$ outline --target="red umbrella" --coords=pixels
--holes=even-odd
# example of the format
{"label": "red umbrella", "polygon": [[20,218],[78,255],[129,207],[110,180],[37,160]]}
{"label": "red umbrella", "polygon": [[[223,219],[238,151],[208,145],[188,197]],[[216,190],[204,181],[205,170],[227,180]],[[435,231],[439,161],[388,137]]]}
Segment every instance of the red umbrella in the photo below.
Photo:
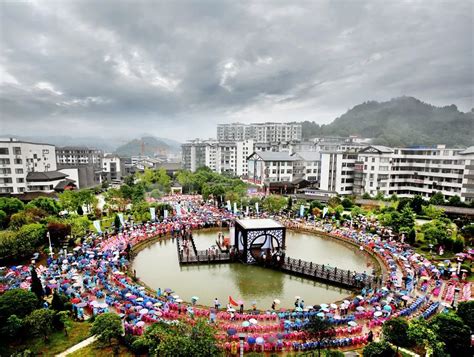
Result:
{"label": "red umbrella", "polygon": [[81,300],[80,299],[76,297],[77,298],[73,298],[71,301],[71,303],[76,304],[80,302]]}

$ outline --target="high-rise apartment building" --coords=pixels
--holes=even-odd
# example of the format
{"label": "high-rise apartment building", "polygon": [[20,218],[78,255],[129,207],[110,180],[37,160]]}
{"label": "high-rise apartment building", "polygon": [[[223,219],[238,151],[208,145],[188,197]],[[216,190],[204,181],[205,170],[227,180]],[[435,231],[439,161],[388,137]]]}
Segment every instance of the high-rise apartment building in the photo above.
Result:
{"label": "high-rise apartment building", "polygon": [[302,128],[301,124],[293,123],[278,123],[268,122],[266,123],[262,123],[244,124],[240,123],[222,124],[218,124],[217,129],[217,139],[220,141],[242,141],[250,139],[254,140],[257,143],[268,143],[281,142],[302,141]]}

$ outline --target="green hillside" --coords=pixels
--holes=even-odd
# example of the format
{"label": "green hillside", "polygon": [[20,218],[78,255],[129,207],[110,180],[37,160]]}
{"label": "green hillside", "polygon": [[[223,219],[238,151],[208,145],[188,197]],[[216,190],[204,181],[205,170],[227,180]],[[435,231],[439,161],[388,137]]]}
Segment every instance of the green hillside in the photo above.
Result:
{"label": "green hillside", "polygon": [[321,126],[314,122],[303,121],[303,135],[305,139],[326,135],[348,136],[353,135],[374,139],[374,143],[393,146],[420,145],[445,144],[451,146],[467,146],[474,145],[474,112],[464,113],[459,111],[455,105],[436,107],[412,97],[399,97],[386,102],[380,102],[370,101],[356,106],[337,118],[330,124]]}
{"label": "green hillside", "polygon": [[117,154],[124,157],[128,157],[143,154],[147,156],[161,155],[165,155],[178,152],[180,149],[180,144],[177,142],[168,139],[164,139],[150,136],[132,140],[116,149],[115,152]]}

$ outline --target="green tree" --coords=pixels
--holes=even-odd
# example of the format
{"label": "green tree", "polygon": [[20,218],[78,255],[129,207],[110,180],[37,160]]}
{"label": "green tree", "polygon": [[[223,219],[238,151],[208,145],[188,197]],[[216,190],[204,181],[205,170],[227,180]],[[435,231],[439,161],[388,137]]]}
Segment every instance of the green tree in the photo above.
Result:
{"label": "green tree", "polygon": [[9,216],[13,214],[23,210],[24,206],[23,202],[16,198],[14,198],[0,197],[0,210],[4,211]]}
{"label": "green tree", "polygon": [[353,201],[349,198],[345,197],[345,199],[344,197],[341,203],[342,205],[345,209],[349,209],[353,207],[354,205]]}
{"label": "green tree", "polygon": [[386,341],[383,341],[379,342],[372,342],[366,345],[363,350],[363,357],[393,357],[395,356],[395,352],[391,347]]}
{"label": "green tree", "polygon": [[286,198],[282,196],[274,195],[268,195],[264,200],[262,205],[264,210],[271,213],[277,213],[281,211],[286,205]]}
{"label": "green tree", "polygon": [[384,339],[393,344],[397,347],[397,354],[399,347],[408,347],[410,344],[410,340],[408,336],[408,329],[409,325],[406,319],[398,317],[387,321],[383,324],[382,332],[383,332]]}
{"label": "green tree", "polygon": [[328,206],[332,208],[334,208],[340,205],[341,205],[341,199],[339,197],[335,196],[331,197],[330,197],[327,203]]}
{"label": "green tree", "polygon": [[122,323],[120,318],[117,314],[113,313],[104,313],[97,316],[95,319],[91,328],[91,335],[97,335],[98,340],[102,342],[106,342],[110,345],[113,338],[119,339],[123,332],[123,328]]}
{"label": "green tree", "polygon": [[411,200],[410,205],[413,211],[417,214],[421,214],[422,212],[422,208],[426,203],[424,199],[419,195],[415,195]]}
{"label": "green tree", "polygon": [[367,192],[365,192],[362,196],[363,199],[372,199],[371,195]]}
{"label": "green tree", "polygon": [[384,194],[382,193],[384,192],[378,191],[377,190],[376,196],[373,198],[376,200],[383,201],[385,198]]}
{"label": "green tree", "polygon": [[457,314],[463,321],[471,330],[472,331],[474,331],[474,300],[470,300],[472,301],[460,302],[458,306]]}
{"label": "green tree", "polygon": [[439,340],[436,334],[429,326],[425,319],[412,319],[409,323],[409,327],[407,332],[409,340],[413,342],[418,348],[422,348],[426,355],[430,355],[434,357],[442,357],[445,355],[444,350],[445,345]]}
{"label": "green tree", "polygon": [[51,198],[45,197],[39,197],[27,203],[26,208],[28,208],[33,207],[38,208],[50,214],[51,215],[56,215],[60,212],[61,208],[60,204],[55,200]]}
{"label": "green tree", "polygon": [[56,311],[61,311],[65,310],[65,306],[63,301],[59,294],[55,291],[53,294],[53,296],[51,304],[51,308]]}
{"label": "green tree", "polygon": [[444,212],[444,210],[439,208],[437,208],[433,205],[431,204],[427,206],[423,206],[422,210],[424,215],[425,215],[432,219],[438,219],[443,216]]}
{"label": "green tree", "polygon": [[452,356],[467,356],[469,351],[470,341],[470,331],[469,327],[465,325],[461,318],[452,313],[446,314],[437,314],[429,323],[430,328],[435,332],[439,340],[444,342],[446,346],[446,351]]}
{"label": "green tree", "polygon": [[336,332],[332,324],[327,319],[323,319],[317,316],[312,316],[308,322],[305,326],[305,330],[313,336],[318,342],[318,357],[321,353],[320,348],[321,343],[326,340],[330,340],[333,336],[334,337]]}
{"label": "green tree", "polygon": [[67,222],[71,228],[70,227],[70,232],[73,237],[82,237],[86,234],[89,229],[90,225],[90,221],[87,217],[79,216],[81,217],[74,216],[76,217],[70,217]]}
{"label": "green tree", "polygon": [[67,190],[59,194],[59,202],[62,207],[69,212],[76,212],[81,205],[80,197],[79,196],[78,191],[75,191]]}
{"label": "green tree", "polygon": [[439,191],[434,194],[434,195],[430,197],[429,203],[432,205],[443,205],[445,204],[445,200],[444,196],[441,191],[440,193]]}
{"label": "green tree", "polygon": [[116,231],[118,231],[119,230],[121,226],[121,222],[119,216],[116,214],[114,218],[114,226]]}
{"label": "green tree", "polygon": [[31,292],[32,292],[36,295],[38,299],[42,299],[44,295],[44,292],[43,287],[39,278],[37,274],[36,270],[34,266],[32,266],[30,270],[31,272]]}
{"label": "green tree", "polygon": [[[21,337],[21,333],[23,328],[23,320],[19,318],[14,314],[10,316],[9,316],[4,327],[2,329],[2,333],[10,338],[14,340],[17,340],[17,338]],[[2,339],[1,336],[0,339]]]}
{"label": "green tree", "polygon": [[23,318],[32,312],[36,308],[39,306],[39,302],[35,294],[29,291],[22,289],[10,289],[0,296],[0,325],[3,325],[10,315],[15,315],[20,318]]}
{"label": "green tree", "polygon": [[3,229],[7,227],[8,223],[8,217],[6,213],[2,210],[0,210],[0,229]]}
{"label": "green tree", "polygon": [[43,335],[44,340],[48,340],[48,337],[53,328],[53,321],[55,314],[53,310],[45,309],[40,309],[34,310],[31,314],[26,317],[25,322],[29,328],[32,333],[36,335]]}
{"label": "green tree", "polygon": [[450,206],[460,206],[462,203],[460,197],[457,195],[453,195],[455,196],[450,197],[448,202]]}
{"label": "green tree", "polygon": [[67,311],[59,311],[57,314],[62,325],[63,326],[65,335],[68,336],[68,334],[72,327],[72,322],[69,316],[69,312]]}

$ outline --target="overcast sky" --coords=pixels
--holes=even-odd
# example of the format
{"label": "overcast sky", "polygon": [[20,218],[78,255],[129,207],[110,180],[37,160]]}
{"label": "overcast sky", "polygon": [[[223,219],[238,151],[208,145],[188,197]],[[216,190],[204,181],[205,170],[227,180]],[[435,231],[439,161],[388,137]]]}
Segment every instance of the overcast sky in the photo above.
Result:
{"label": "overcast sky", "polygon": [[183,141],[190,138],[215,136],[215,125],[220,122],[298,121],[307,120],[328,123],[351,107],[367,100],[384,100],[403,95],[413,96],[436,105],[456,104],[462,112],[473,108],[474,61],[473,28],[473,2],[468,0],[424,1],[379,0],[365,1],[261,1],[257,2],[221,1],[71,1],[0,2],[0,134],[37,134],[93,136],[135,136],[147,133]]}

